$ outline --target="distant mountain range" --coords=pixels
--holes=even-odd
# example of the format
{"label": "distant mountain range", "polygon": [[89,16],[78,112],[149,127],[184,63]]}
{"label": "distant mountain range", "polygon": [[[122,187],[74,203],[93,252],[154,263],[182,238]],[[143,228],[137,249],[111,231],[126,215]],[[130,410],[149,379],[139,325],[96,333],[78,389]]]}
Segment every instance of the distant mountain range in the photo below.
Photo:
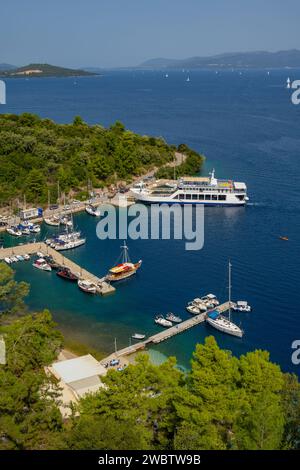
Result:
{"label": "distant mountain range", "polygon": [[13,70],[14,69],[18,67],[10,64],[4,63],[0,63],[0,72],[3,71]]}
{"label": "distant mountain range", "polygon": [[159,69],[165,68],[174,69],[190,69],[213,68],[223,69],[234,68],[281,68],[288,67],[295,68],[300,67],[300,50],[295,49],[286,51],[270,52],[263,51],[249,52],[243,52],[227,53],[205,57],[194,57],[183,59],[172,59],[158,58],[149,60],[138,66],[138,68]]}
{"label": "distant mountain range", "polygon": [[[0,75],[3,77],[53,77],[60,77],[81,76],[85,76],[94,75],[94,73],[84,70],[78,69],[71,69],[52,65],[48,64],[42,64],[37,63],[33,64],[30,64],[26,66],[18,67],[16,68],[12,66],[9,68],[0,68]],[[1,64],[6,66],[9,64]]]}

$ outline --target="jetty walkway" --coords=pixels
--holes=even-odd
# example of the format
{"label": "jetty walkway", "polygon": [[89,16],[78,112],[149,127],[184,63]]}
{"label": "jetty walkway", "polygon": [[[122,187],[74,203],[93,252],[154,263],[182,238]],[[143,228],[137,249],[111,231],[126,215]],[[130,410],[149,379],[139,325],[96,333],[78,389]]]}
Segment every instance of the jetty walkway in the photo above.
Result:
{"label": "jetty walkway", "polygon": [[[184,321],[164,330],[157,333],[144,340],[132,345],[117,351],[100,362],[109,362],[110,359],[124,357],[133,354],[146,348],[150,344],[157,344],[166,340],[174,336],[190,329],[193,327],[205,322],[207,316],[206,312],[194,316]],[[221,313],[226,312],[229,308],[229,303],[228,301],[218,306],[216,309]],[[231,307],[233,304],[231,301]]]}
{"label": "jetty walkway", "polygon": [[90,281],[97,286],[97,290],[99,294],[104,295],[109,294],[115,292],[115,288],[110,283],[106,282],[104,277],[100,278],[86,270],[77,264],[66,257],[60,252],[58,252],[43,242],[37,242],[35,243],[31,243],[5,248],[0,248],[0,260],[4,260],[5,257],[12,257],[12,256],[28,254],[31,255],[40,252],[46,255],[51,256],[54,260],[58,264],[69,268],[73,273],[77,274],[80,278],[85,279]]}

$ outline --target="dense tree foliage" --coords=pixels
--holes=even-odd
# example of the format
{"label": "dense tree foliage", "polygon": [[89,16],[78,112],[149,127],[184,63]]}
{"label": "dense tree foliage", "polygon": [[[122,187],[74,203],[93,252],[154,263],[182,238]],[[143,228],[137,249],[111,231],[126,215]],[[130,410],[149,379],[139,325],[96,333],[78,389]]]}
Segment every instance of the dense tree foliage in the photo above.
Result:
{"label": "dense tree foliage", "polygon": [[[49,189],[53,202],[57,197],[57,183],[59,182],[61,190],[67,193],[71,190],[79,191],[87,187],[87,180],[92,181],[94,187],[100,187],[121,180],[128,180],[133,176],[142,174],[151,169],[160,167],[173,161],[176,147],[167,145],[163,139],[139,135],[125,129],[124,125],[118,121],[108,129],[98,125],[90,126],[85,123],[79,115],[75,117],[72,124],[57,124],[48,119],[42,119],[33,114],[26,113],[19,115],[0,115],[0,162],[1,166],[0,181],[0,203],[5,203],[14,198],[23,197],[24,191],[28,202],[46,203]],[[198,172],[203,158],[186,147],[181,149],[189,153],[189,162],[185,162],[184,170]]]}
{"label": "dense tree foliage", "polygon": [[[170,358],[159,366],[152,365],[146,353],[138,355],[135,362],[122,371],[110,370],[103,379],[104,385],[100,390],[81,399],[68,420],[63,421],[59,409],[59,389],[55,380],[45,373],[44,367],[54,361],[64,341],[52,320],[49,311],[24,315],[0,328],[6,344],[6,365],[0,365],[0,449],[111,449],[122,450],[133,449],[180,450],[225,449],[229,450],[294,449],[300,449],[300,386],[296,376],[283,373],[277,364],[271,363],[268,352],[257,350],[236,358],[228,351],[220,349],[213,337],[207,337],[203,345],[197,345],[192,359],[190,372],[183,373],[176,366],[176,358]],[[14,292],[12,297],[9,290],[1,289],[1,302],[10,306],[12,312],[23,304],[13,300],[19,284],[8,284]],[[15,282],[6,267],[0,263],[0,276],[8,283]]]}

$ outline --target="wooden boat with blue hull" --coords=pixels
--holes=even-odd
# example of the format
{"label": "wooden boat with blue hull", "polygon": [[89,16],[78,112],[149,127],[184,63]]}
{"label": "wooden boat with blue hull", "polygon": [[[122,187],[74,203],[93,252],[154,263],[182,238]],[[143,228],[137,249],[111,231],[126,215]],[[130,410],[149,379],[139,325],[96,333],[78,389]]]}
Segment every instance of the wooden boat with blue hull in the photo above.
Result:
{"label": "wooden boat with blue hull", "polygon": [[123,243],[121,257],[121,262],[109,270],[109,274],[105,278],[111,282],[115,282],[124,279],[128,278],[134,275],[141,266],[143,260],[140,260],[136,263],[132,263],[129,257],[128,252],[128,248],[125,242]]}

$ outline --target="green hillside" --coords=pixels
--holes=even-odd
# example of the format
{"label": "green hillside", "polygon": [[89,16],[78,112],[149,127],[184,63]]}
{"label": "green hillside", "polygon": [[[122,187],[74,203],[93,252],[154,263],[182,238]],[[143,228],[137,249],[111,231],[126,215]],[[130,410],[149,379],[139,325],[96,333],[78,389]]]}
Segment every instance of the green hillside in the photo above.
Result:
{"label": "green hillside", "polygon": [[31,77],[49,77],[53,76],[57,77],[80,76],[87,76],[94,75],[94,73],[78,69],[79,70],[61,67],[48,64],[33,63],[28,65],[20,67],[15,69],[2,72],[2,75],[8,77],[24,77],[22,76]]}

